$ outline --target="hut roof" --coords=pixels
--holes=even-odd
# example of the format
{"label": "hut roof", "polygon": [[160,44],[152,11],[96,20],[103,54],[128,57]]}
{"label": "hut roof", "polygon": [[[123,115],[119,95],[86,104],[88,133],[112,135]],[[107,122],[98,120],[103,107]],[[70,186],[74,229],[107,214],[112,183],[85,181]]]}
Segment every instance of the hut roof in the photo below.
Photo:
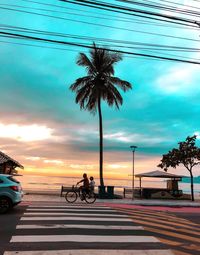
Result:
{"label": "hut roof", "polygon": [[23,169],[24,167],[18,162],[10,157],[4,153],[0,151],[0,164],[2,164],[10,161],[11,162],[12,162],[14,166],[15,164],[15,166]]}
{"label": "hut roof", "polygon": [[157,170],[155,171],[147,172],[145,173],[137,174],[134,176],[139,177],[145,177],[160,178],[181,178],[186,176],[181,175],[177,175],[162,171]]}

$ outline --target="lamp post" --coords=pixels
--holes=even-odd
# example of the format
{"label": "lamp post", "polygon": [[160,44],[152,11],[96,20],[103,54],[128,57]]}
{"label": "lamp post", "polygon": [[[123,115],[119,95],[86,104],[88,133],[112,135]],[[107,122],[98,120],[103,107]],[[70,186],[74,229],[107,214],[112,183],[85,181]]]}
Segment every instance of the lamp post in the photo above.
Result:
{"label": "lamp post", "polygon": [[135,151],[137,147],[137,146],[132,145],[132,146],[129,147],[132,149],[133,155],[133,162],[132,177],[132,200],[134,200],[134,173],[135,175],[134,166],[134,157]]}

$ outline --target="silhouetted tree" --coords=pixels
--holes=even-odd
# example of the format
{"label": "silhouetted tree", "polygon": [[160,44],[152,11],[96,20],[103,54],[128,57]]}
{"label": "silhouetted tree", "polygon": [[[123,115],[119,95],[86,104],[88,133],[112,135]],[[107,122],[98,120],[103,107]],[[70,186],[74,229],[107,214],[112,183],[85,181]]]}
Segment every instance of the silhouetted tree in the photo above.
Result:
{"label": "silhouetted tree", "polygon": [[167,171],[169,167],[171,167],[175,168],[181,164],[183,164],[185,168],[189,171],[191,179],[191,193],[192,201],[194,201],[193,177],[193,175],[192,171],[193,167],[199,164],[200,164],[200,148],[198,148],[195,144],[196,140],[196,136],[195,135],[191,137],[188,136],[184,142],[179,142],[179,148],[177,149],[175,148],[170,151],[166,154],[164,154],[160,164],[157,166]]}
{"label": "silhouetted tree", "polygon": [[121,88],[124,92],[132,88],[130,83],[119,78],[114,76],[114,65],[118,62],[122,60],[122,55],[116,52],[112,52],[107,49],[100,48],[93,44],[93,47],[90,51],[88,57],[85,53],[80,53],[77,60],[77,65],[82,66],[86,69],[88,75],[77,79],[70,87],[71,90],[76,93],[76,97],[75,101],[80,104],[80,108],[88,111],[94,114],[98,111],[99,119],[99,167],[100,185],[104,187],[103,174],[103,129],[102,118],[101,101],[103,100],[107,102],[109,106],[115,106],[118,110],[120,105],[123,103],[123,99],[117,88]]}

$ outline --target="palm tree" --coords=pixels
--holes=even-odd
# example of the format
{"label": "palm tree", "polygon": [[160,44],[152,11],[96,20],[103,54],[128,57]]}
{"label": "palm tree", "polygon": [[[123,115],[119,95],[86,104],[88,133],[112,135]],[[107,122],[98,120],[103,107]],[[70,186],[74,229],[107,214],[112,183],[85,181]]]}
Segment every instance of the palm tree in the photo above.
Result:
{"label": "palm tree", "polygon": [[121,88],[124,92],[132,88],[130,83],[119,78],[114,76],[114,65],[118,62],[122,60],[122,55],[119,53],[107,50],[107,49],[97,47],[94,43],[92,48],[89,53],[89,58],[85,53],[80,53],[77,60],[77,65],[85,67],[88,75],[77,79],[70,87],[71,90],[76,93],[76,97],[75,101],[80,104],[80,108],[88,111],[94,114],[98,111],[99,119],[99,168],[100,185],[104,187],[103,172],[103,129],[102,118],[101,101],[103,100],[107,102],[109,106],[115,106],[118,110],[120,105],[123,103],[123,99],[119,92],[117,88]]}

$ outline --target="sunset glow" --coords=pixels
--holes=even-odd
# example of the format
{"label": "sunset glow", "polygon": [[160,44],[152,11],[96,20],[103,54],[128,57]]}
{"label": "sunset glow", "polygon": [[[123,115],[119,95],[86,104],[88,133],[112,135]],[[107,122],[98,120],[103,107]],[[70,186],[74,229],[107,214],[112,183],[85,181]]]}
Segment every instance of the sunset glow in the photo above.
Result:
{"label": "sunset glow", "polygon": [[0,123],[0,137],[3,138],[9,138],[24,142],[27,142],[44,140],[52,138],[52,134],[53,130],[44,126],[40,126],[35,124],[31,125],[24,125],[12,124],[8,124],[8,125]]}
{"label": "sunset glow", "polygon": [[[23,174],[74,176],[82,176],[82,172],[87,172],[99,178],[99,116],[80,109],[80,105],[76,104],[75,95],[69,88],[78,78],[87,76],[87,69],[77,65],[76,61],[79,53],[89,54],[88,46],[94,42],[100,47],[105,47],[130,53],[124,53],[121,61],[114,66],[115,71],[114,76],[129,82],[133,88],[125,93],[122,89],[118,88],[123,99],[123,103],[118,110],[102,101],[104,165],[104,176],[111,178],[131,178],[133,161],[131,145],[137,146],[135,153],[135,173],[155,171],[163,155],[176,146],[188,136],[197,135],[197,145],[200,146],[200,106],[199,102],[200,94],[200,79],[199,64],[188,63],[187,60],[199,62],[199,27],[193,23],[192,27],[157,20],[145,22],[141,17],[136,18],[122,13],[110,12],[96,8],[95,10],[87,6],[74,5],[68,1],[62,1],[48,0],[48,4],[44,1],[21,1],[20,6],[16,6],[15,0],[1,0],[1,27],[2,31],[17,33],[27,37],[33,36],[40,39],[32,40],[14,36],[2,36],[0,44],[1,67],[0,72],[0,151],[4,152],[24,166],[24,170],[18,170]],[[198,1],[178,1],[179,4],[193,5],[193,12],[199,5]],[[118,1],[119,5],[134,7],[132,1]],[[179,173],[185,174],[184,168],[179,167]],[[199,174],[199,170],[195,167],[194,176]],[[150,54],[160,58],[146,57]],[[165,14],[165,9],[157,11]],[[174,174],[178,169],[170,169]],[[171,58],[185,61],[172,61]],[[116,4],[116,0],[107,1]],[[68,9],[70,13],[65,13],[64,9]],[[54,11],[56,17],[50,17]],[[70,45],[72,42],[80,46]],[[52,40],[51,43],[43,40]],[[166,14],[172,13],[170,9]]]}

